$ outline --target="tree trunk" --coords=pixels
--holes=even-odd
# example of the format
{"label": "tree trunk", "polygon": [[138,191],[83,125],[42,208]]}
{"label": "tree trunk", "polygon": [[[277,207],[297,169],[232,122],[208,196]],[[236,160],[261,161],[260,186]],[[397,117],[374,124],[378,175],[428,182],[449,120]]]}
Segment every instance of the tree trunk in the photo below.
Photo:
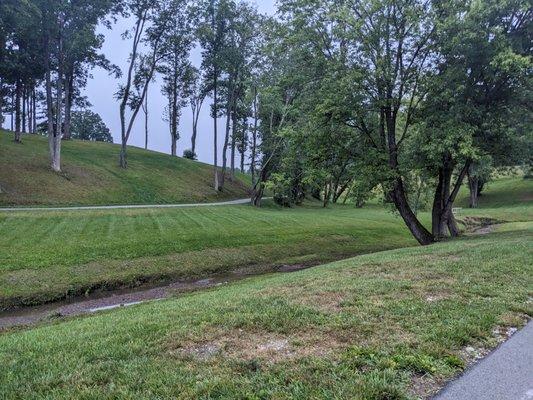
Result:
{"label": "tree trunk", "polygon": [[231,147],[231,159],[230,180],[233,180],[235,176],[235,163],[236,149],[237,123],[236,100],[236,95],[234,95],[233,103],[232,120],[232,124]]}
{"label": "tree trunk", "polygon": [[255,179],[256,173],[255,168],[256,170],[256,151],[257,143],[258,121],[258,115],[257,88],[258,87],[254,86],[254,98],[253,102],[254,116],[254,126],[252,136],[251,162],[251,169],[252,185],[256,185]]}
{"label": "tree trunk", "polygon": [[398,177],[395,181],[393,190],[390,193],[390,197],[408,228],[417,241],[422,245],[428,245],[434,242],[434,237],[420,222],[409,206],[402,179]]}
{"label": "tree trunk", "polygon": [[15,96],[13,93],[11,96],[11,101],[10,120],[10,129],[13,133],[14,129],[14,121],[15,123],[14,110],[16,101],[15,100]]}
{"label": "tree trunk", "polygon": [[397,176],[392,183],[393,187],[390,192],[390,196],[395,206],[411,233],[421,245],[428,245],[434,242],[434,237],[420,222],[409,205],[405,189],[398,166],[398,145],[396,141],[396,114],[390,107],[381,111],[380,117],[383,127],[386,121],[387,133],[387,140],[386,140],[389,159],[389,167]]}
{"label": "tree trunk", "polygon": [[214,106],[213,104],[214,112],[214,186],[216,191],[222,190],[219,184],[218,169],[218,150],[217,141],[218,131],[217,124],[218,120],[217,116],[218,110],[218,78],[217,74],[218,72],[215,67],[214,78],[214,84],[213,88],[214,98]]}
{"label": "tree trunk", "polygon": [[472,208],[477,208],[478,206],[478,199],[480,192],[480,185],[479,178],[469,173],[468,176],[469,194],[470,192],[469,201],[469,207]]}
{"label": "tree trunk", "polygon": [[445,238],[449,234],[453,237],[457,237],[460,232],[457,223],[453,214],[453,204],[466,175],[471,161],[467,161],[461,170],[454,185],[453,190],[451,190],[451,181],[455,164],[451,159],[451,155],[446,155],[443,160],[443,165],[439,170],[439,179],[435,194],[432,212],[432,229],[434,236],[438,239]]}
{"label": "tree trunk", "polygon": [[174,71],[172,92],[169,106],[170,116],[170,122],[172,142],[171,147],[171,155],[175,157],[177,156],[178,127],[178,114],[177,95],[178,97],[177,89],[177,72]]}
{"label": "tree trunk", "polygon": [[231,79],[229,87],[232,89],[229,92],[230,94],[228,98],[228,103],[226,107],[226,117],[225,138],[223,147],[222,158],[222,168],[220,188],[222,189],[224,186],[227,167],[227,153],[229,142],[230,129],[231,117],[231,107],[233,100],[233,84]]}
{"label": "tree trunk", "polygon": [[241,173],[244,173],[245,171],[245,153],[244,146],[242,146],[240,150],[240,169]]}
{"label": "tree trunk", "polygon": [[143,109],[145,116],[144,126],[145,130],[145,145],[144,147],[146,151],[148,148],[149,129],[148,126],[149,117],[148,110],[148,89],[147,87],[147,91]]}
{"label": "tree trunk", "polygon": [[67,74],[65,78],[66,83],[65,88],[65,107],[64,130],[62,140],[71,140],[71,113],[73,97],[74,81],[74,74],[72,68]]}
{"label": "tree trunk", "polygon": [[22,87],[21,83],[18,78],[16,82],[15,93],[15,135],[14,140],[17,144],[21,142],[21,105]]}
{"label": "tree trunk", "polygon": [[130,118],[128,126],[126,126],[126,109],[130,96],[132,82],[137,55],[138,46],[141,41],[143,35],[144,27],[149,9],[145,8],[140,16],[136,19],[135,31],[133,39],[132,50],[129,62],[127,78],[121,100],[119,108],[121,131],[121,150],[119,156],[119,164],[121,168],[127,168],[127,142],[136,116],[144,100],[145,94],[146,96],[147,86],[153,75],[156,53],[153,49],[152,58],[153,64],[151,65],[151,69],[144,88],[143,89],[142,96],[140,100],[140,105],[135,109],[132,117]]}
{"label": "tree trunk", "polygon": [[229,141],[230,123],[231,117],[229,113],[229,108],[228,110],[228,114],[226,117],[225,139],[224,141],[222,155],[222,167],[220,184],[220,188],[223,189],[225,183],[225,179],[227,166],[227,152]]}
{"label": "tree trunk", "polygon": [[[2,94],[1,93],[3,93],[3,81],[1,77],[0,76],[0,130],[3,129],[4,118],[3,117],[4,108],[3,101],[4,98]],[[2,42],[0,42],[0,45],[2,49],[4,48]]]}
{"label": "tree trunk", "polygon": [[34,135],[37,131],[37,118],[36,91],[35,84],[32,89],[32,116],[33,120],[32,125],[32,132]]}
{"label": "tree trunk", "polygon": [[22,133],[26,133],[27,132],[26,128],[27,120],[27,85],[23,83],[22,88]]}
{"label": "tree trunk", "polygon": [[55,134],[54,134],[51,158],[51,166],[53,171],[60,172],[61,168],[60,157],[62,132],[63,130],[62,110],[63,106],[63,92],[64,82],[63,59],[63,21],[60,16],[59,24],[58,45],[58,72],[56,90],[56,119]]}
{"label": "tree trunk", "polygon": [[28,118],[28,133],[32,133],[33,131],[33,119],[32,98],[32,85],[28,86],[27,102]]}

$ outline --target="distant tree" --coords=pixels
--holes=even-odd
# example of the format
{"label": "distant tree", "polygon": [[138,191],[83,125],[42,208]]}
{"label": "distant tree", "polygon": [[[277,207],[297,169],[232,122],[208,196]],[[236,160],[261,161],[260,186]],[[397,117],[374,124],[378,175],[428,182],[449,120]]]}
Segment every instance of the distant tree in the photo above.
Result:
{"label": "distant tree", "polygon": [[[128,0],[125,4],[124,14],[135,19],[133,30],[124,32],[123,37],[131,40],[131,49],[125,81],[120,87],[116,95],[120,102],[119,109],[121,128],[121,149],[119,157],[119,165],[123,168],[127,168],[127,146],[136,118],[144,103],[149,84],[153,79],[158,65],[164,56],[162,49],[164,34],[173,22],[173,0]],[[147,53],[142,53],[143,46],[147,49]],[[127,108],[132,112],[127,116]]]}
{"label": "distant tree", "polygon": [[196,145],[198,130],[198,124],[203,104],[207,95],[207,90],[203,81],[199,70],[191,65],[191,79],[189,103],[191,108],[192,114],[192,127],[191,146],[191,150],[195,155],[196,149]]}
{"label": "distant tree", "polygon": [[182,108],[187,104],[187,101],[190,97],[194,79],[194,71],[189,61],[189,55],[193,41],[193,37],[191,29],[191,16],[190,11],[187,6],[187,1],[181,1],[175,0],[172,4],[172,8],[168,11],[172,16],[173,23],[167,28],[162,37],[161,51],[163,55],[156,70],[163,75],[163,85],[162,90],[168,101],[167,114],[171,139],[171,155],[177,156],[177,142],[179,138],[179,131],[178,131]]}
{"label": "distant tree", "polygon": [[81,140],[113,143],[113,138],[109,129],[98,114],[90,110],[81,110],[79,111],[73,111],[72,114],[71,128],[72,138]]}
{"label": "distant tree", "polygon": [[231,0],[203,0],[199,2],[197,11],[199,19],[199,25],[197,31],[197,36],[202,49],[202,68],[204,75],[204,79],[206,86],[213,96],[213,103],[211,113],[213,121],[214,188],[217,191],[221,190],[219,179],[218,162],[218,118],[220,110],[219,103],[219,99],[220,81],[224,71],[222,63],[223,51],[226,44],[228,31],[228,15],[230,11]]}

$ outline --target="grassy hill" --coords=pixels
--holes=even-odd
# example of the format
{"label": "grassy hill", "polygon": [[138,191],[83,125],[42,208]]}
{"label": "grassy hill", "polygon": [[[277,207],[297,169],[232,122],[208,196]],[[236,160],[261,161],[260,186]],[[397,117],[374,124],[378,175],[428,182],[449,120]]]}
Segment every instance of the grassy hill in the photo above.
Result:
{"label": "grassy hill", "polygon": [[81,205],[191,203],[234,199],[247,197],[246,177],[240,174],[238,182],[229,182],[222,193],[216,193],[213,189],[212,166],[163,154],[131,147],[128,151],[129,161],[129,168],[125,170],[118,167],[119,145],[79,141],[74,140],[62,143],[62,174],[55,174],[49,168],[47,138],[33,135],[24,135],[22,144],[14,144],[12,134],[0,131],[0,205],[7,206],[48,205]]}
{"label": "grassy hill", "polygon": [[533,224],[518,230],[439,244],[430,247],[403,249],[367,255],[292,274],[257,277],[217,289],[101,314],[53,323],[33,329],[0,334],[0,383],[5,399],[28,398],[146,399],[163,398],[190,399],[328,399],[402,400],[426,398],[480,353],[484,354],[504,338],[509,328],[521,327],[527,315],[533,316],[530,299],[533,249]]}

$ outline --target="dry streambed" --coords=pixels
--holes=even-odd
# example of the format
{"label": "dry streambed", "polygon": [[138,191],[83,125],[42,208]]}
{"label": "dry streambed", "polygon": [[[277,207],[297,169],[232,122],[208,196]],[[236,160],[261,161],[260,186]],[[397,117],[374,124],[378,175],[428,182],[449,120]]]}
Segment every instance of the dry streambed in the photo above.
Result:
{"label": "dry streambed", "polygon": [[148,286],[143,288],[125,289],[95,293],[87,296],[72,298],[68,300],[30,307],[24,307],[0,313],[0,330],[4,330],[9,328],[33,325],[41,322],[52,321],[62,318],[105,311],[122,307],[128,307],[150,301],[161,300],[182,293],[213,288],[250,277],[268,273],[289,273],[299,271],[310,267],[311,265],[298,264],[294,265],[283,265],[268,269],[260,268],[239,269],[226,274],[214,276],[197,280],[181,280],[160,286]]}

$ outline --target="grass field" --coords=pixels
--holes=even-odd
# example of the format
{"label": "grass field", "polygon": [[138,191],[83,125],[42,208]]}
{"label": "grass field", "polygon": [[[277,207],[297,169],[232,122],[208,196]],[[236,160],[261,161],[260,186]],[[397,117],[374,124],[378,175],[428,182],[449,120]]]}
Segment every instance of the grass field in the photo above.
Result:
{"label": "grass field", "polygon": [[363,256],[292,274],[257,277],[225,287],[103,314],[0,335],[0,387],[4,398],[103,399],[333,399],[404,399],[425,397],[460,370],[470,360],[504,338],[507,328],[522,326],[527,315],[532,316],[533,224],[508,225],[504,232],[430,246],[396,250]]}
{"label": "grass field", "polygon": [[93,205],[126,204],[192,203],[215,201],[247,197],[246,177],[239,174],[239,180],[235,182],[228,182],[223,192],[218,193],[213,190],[213,170],[209,165],[163,154],[130,147],[128,151],[129,168],[125,170],[118,167],[119,145],[71,140],[62,143],[62,173],[58,174],[52,172],[49,167],[48,146],[46,138],[35,135],[24,135],[22,144],[13,143],[13,135],[0,131],[0,206],[53,205]]}
{"label": "grass field", "polygon": [[236,206],[151,210],[123,210],[68,212],[30,212],[0,213],[0,308],[18,305],[44,302],[94,290],[136,285],[142,282],[197,277],[253,265],[314,264],[371,252],[414,245],[414,241],[396,217],[381,209],[354,210],[350,207],[334,207],[323,211],[318,205],[310,205],[295,209],[282,209],[274,206],[258,209],[247,206]]}
{"label": "grass field", "polygon": [[[141,284],[185,278],[197,278],[245,267],[266,267],[288,264],[317,264],[366,253],[415,245],[406,228],[398,217],[378,206],[356,209],[351,206],[334,206],[324,210],[316,203],[307,203],[304,207],[285,209],[271,205],[261,209],[244,206],[168,209],[115,210],[63,212],[21,212],[0,213],[0,309],[46,302],[100,290],[137,286]],[[483,205],[492,207],[475,210],[463,209],[461,216],[488,217],[501,221],[533,221],[533,211],[528,201],[532,182],[519,177],[510,177],[493,183],[483,198]],[[503,197],[502,191],[510,192],[512,196]],[[429,216],[425,213],[422,217],[427,224]],[[506,199],[508,206],[504,208],[502,199]]]}

